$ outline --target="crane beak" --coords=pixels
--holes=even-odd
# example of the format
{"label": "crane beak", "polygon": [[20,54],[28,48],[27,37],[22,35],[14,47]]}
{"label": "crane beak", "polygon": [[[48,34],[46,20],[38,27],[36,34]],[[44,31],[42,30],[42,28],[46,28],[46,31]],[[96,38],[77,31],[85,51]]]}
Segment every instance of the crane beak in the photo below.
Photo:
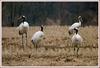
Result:
{"label": "crane beak", "polygon": [[21,16],[16,19],[20,20],[22,17]]}

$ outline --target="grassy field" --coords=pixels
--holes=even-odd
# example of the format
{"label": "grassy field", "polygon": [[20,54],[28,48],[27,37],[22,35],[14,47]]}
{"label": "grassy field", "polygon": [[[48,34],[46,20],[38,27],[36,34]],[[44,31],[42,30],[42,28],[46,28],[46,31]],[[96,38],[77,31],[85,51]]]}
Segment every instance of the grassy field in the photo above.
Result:
{"label": "grassy field", "polygon": [[98,65],[98,35],[97,26],[93,26],[81,27],[79,33],[83,38],[83,42],[81,47],[80,45],[79,55],[78,59],[74,54],[74,51],[72,46],[71,43],[71,36],[68,35],[68,26],[44,26],[45,39],[44,39],[39,43],[40,47],[36,50],[32,44],[31,42],[31,38],[34,33],[39,30],[40,30],[40,27],[30,27],[28,33],[28,45],[26,46],[24,52],[21,45],[21,36],[19,36],[18,32],[15,27],[3,27],[2,30],[3,34],[2,39],[2,62],[3,66],[21,66],[44,66],[42,65],[49,66],[72,66],[76,65],[81,66],[94,66]]}

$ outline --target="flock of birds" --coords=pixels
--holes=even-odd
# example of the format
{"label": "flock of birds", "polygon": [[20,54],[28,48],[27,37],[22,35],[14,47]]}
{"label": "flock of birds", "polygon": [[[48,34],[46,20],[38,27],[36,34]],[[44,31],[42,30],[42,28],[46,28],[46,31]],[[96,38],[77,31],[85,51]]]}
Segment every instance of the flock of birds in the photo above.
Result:
{"label": "flock of birds", "polygon": [[[73,34],[72,39],[71,37],[72,43],[74,46],[74,51],[75,55],[78,55],[79,48],[79,44],[80,46],[83,40],[82,37],[78,34],[79,28],[80,27],[81,27],[82,18],[80,15],[78,18],[79,21],[75,23],[70,26],[68,31],[69,35]],[[21,24],[16,28],[19,30],[19,35],[22,35],[22,45],[24,50],[24,45],[23,42],[24,44],[23,40],[25,40],[23,38],[25,33],[26,37],[26,46],[27,44],[27,32],[29,29],[29,25],[27,21],[26,22],[26,17],[25,16],[21,16],[20,19],[22,19],[22,20]],[[34,47],[36,47],[37,49],[39,41],[41,41],[43,39],[44,35],[43,29],[43,25],[41,25],[41,30],[40,30],[33,34],[31,41],[33,43]]]}

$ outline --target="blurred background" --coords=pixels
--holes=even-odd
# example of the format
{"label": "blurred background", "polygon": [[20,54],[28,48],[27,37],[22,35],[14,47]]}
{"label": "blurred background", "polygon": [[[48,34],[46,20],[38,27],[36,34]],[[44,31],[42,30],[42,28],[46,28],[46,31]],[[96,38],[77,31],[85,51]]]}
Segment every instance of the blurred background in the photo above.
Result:
{"label": "blurred background", "polygon": [[73,23],[78,21],[77,18],[80,14],[81,15],[83,19],[82,26],[90,26],[88,25],[97,26],[98,24],[98,2],[2,2],[2,26],[16,27],[17,26],[20,24],[20,20],[19,22],[18,19],[21,15],[25,15],[27,17],[27,21],[28,21],[30,26],[37,26],[42,24],[45,25],[69,25],[73,24]]}

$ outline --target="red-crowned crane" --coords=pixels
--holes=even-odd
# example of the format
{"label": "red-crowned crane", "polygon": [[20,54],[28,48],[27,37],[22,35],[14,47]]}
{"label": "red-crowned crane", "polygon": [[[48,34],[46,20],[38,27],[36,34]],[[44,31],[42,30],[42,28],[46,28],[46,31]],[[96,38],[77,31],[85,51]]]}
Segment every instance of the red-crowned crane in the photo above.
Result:
{"label": "red-crowned crane", "polygon": [[27,21],[26,22],[26,17],[24,16],[20,16],[22,17],[18,18],[22,20],[21,24],[16,28],[19,30],[19,35],[22,35],[22,42],[23,50],[25,46],[24,45],[24,33],[26,36],[25,35],[26,39],[26,46],[27,44],[27,34],[29,29],[29,25]]}
{"label": "red-crowned crane", "polygon": [[[77,55],[78,57],[79,45],[81,45],[83,40],[82,38],[78,33],[78,28],[74,28],[75,32],[74,36],[73,34],[71,41],[72,39],[72,45],[74,45],[74,53],[78,54]],[[75,52],[75,48],[78,48],[76,50],[78,51],[76,52]]]}
{"label": "red-crowned crane", "polygon": [[68,31],[69,35],[74,33],[74,28],[79,28],[81,25],[82,20],[83,21],[81,16],[79,16],[78,19],[79,21],[75,23],[70,26]]}
{"label": "red-crowned crane", "polygon": [[38,31],[33,34],[31,41],[33,43],[34,47],[36,47],[37,50],[38,44],[44,37],[43,26],[42,24],[41,26],[41,30]]}

